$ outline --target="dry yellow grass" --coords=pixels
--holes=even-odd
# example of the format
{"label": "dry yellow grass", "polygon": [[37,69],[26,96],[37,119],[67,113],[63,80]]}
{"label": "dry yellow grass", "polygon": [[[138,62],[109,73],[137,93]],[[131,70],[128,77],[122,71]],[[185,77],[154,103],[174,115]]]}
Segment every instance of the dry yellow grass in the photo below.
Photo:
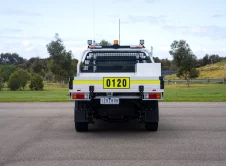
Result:
{"label": "dry yellow grass", "polygon": [[[203,67],[198,68],[198,69],[200,72],[200,74],[198,78],[196,79],[207,79],[205,78],[214,79],[222,78],[226,77],[226,70],[224,70],[224,68],[226,65],[226,60],[223,61],[215,64],[208,65]],[[177,74],[172,74],[174,75],[165,76],[165,79],[180,79],[175,75]]]}

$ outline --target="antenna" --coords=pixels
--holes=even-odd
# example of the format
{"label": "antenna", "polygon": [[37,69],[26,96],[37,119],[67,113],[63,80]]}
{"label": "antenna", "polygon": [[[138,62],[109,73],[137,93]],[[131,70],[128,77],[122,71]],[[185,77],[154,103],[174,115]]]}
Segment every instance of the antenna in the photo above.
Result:
{"label": "antenna", "polygon": [[93,38],[95,44],[95,32],[94,19],[94,0],[92,1],[93,3]]}
{"label": "antenna", "polygon": [[120,18],[119,20],[119,46],[120,44]]}
{"label": "antenna", "polygon": [[151,54],[153,57],[153,47],[151,45]]}

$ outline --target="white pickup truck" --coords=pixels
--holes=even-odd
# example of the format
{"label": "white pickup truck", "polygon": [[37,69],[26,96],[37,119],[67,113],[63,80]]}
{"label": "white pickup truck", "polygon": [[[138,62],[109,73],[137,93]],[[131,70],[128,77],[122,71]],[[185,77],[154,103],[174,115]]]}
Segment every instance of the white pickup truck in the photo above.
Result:
{"label": "white pickup truck", "polygon": [[161,75],[161,63],[155,63],[152,57],[152,52],[149,52],[144,46],[144,40],[140,40],[140,44],[133,46],[123,46],[119,45],[117,40],[115,40],[113,45],[109,46],[104,46],[92,45],[92,40],[88,40],[88,47],[82,54],[82,56],[77,66],[77,76],[71,76],[69,79],[69,86],[70,100],[75,100],[74,113],[75,131],[88,131],[88,125],[94,123],[96,119],[100,119],[111,122],[115,122],[124,121],[132,119],[138,119],[139,122],[145,124],[145,129],[149,131],[158,131],[159,113],[158,101],[163,100],[164,88],[164,81]]}

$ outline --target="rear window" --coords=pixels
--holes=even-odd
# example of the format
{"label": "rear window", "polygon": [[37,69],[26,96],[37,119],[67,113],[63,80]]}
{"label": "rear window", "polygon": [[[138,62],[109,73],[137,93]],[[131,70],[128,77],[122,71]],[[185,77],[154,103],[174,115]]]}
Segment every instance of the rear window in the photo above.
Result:
{"label": "rear window", "polygon": [[150,57],[146,56],[147,55],[143,52],[138,51],[136,52],[125,52],[121,51],[121,52],[99,51],[101,52],[96,51],[94,52],[88,52],[83,62],[80,67],[82,73],[83,72],[135,72],[135,64],[138,63],[149,63],[151,62]]}

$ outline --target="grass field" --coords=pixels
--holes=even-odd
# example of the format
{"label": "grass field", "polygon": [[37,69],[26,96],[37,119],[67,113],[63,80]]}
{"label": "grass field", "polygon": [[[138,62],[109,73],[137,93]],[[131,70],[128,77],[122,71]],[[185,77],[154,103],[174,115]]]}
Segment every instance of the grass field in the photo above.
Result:
{"label": "grass field", "polygon": [[[198,78],[196,79],[207,79],[205,78],[213,79],[217,79],[226,77],[226,70],[224,70],[224,68],[226,65],[226,60],[213,64],[204,66],[205,67],[196,68],[199,70],[200,74]],[[177,74],[171,74],[173,75],[168,75],[163,79],[180,79],[175,75]]]}
{"label": "grass field", "polygon": [[208,84],[210,85],[202,84],[190,84],[190,87],[187,87],[184,82],[183,84],[177,84],[179,83],[175,84],[165,85],[165,101],[181,101],[204,102],[219,102],[226,101],[226,85],[220,84]]}
{"label": "grass field", "polygon": [[[226,85],[220,84],[208,84],[210,85],[202,84],[192,84],[192,82],[190,87],[188,87],[185,83],[175,84],[171,83],[173,84],[165,84],[164,102],[165,101],[169,102],[174,101],[190,101],[197,102],[201,101],[208,102],[215,102],[220,101],[218,102],[226,101]],[[0,91],[0,102],[67,102],[69,101],[68,90],[68,84],[63,87],[57,84],[45,84],[45,86],[43,91],[32,91],[28,90],[20,91],[10,91],[6,88],[2,91]]]}

